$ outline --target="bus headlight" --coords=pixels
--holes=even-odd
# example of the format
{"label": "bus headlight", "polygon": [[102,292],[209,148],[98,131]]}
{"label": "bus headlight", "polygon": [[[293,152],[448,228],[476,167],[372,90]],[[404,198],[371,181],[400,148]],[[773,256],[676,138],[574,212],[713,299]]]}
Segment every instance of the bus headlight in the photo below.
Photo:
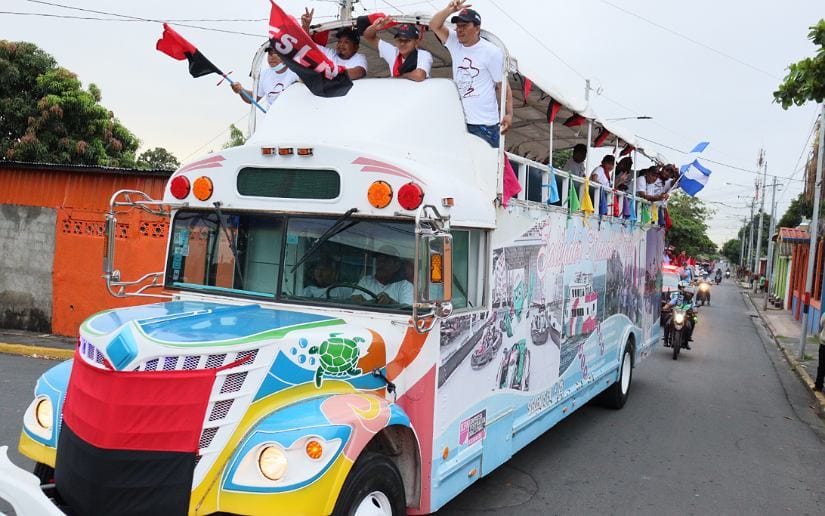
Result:
{"label": "bus headlight", "polygon": [[53,405],[49,397],[43,397],[36,402],[35,411],[35,419],[38,425],[45,430],[49,430],[52,428],[53,420]]}
{"label": "bus headlight", "polygon": [[258,459],[258,466],[263,476],[270,480],[276,481],[282,478],[287,471],[288,461],[286,455],[280,447],[274,446],[266,446],[261,452]]}

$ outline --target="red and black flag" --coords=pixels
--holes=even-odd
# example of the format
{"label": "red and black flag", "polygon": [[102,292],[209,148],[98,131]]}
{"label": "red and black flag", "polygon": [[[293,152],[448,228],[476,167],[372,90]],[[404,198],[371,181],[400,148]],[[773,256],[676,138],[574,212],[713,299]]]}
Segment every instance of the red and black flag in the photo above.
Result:
{"label": "red and black flag", "polygon": [[156,49],[164,53],[177,60],[182,60],[187,59],[189,63],[189,71],[192,76],[196,78],[213,73],[223,75],[222,71],[207,59],[197,48],[171,28],[168,24],[163,23],[164,31],[162,36],[157,42]]}
{"label": "red and black flag", "polygon": [[554,122],[561,108],[562,107],[560,103],[551,98],[550,99],[546,113],[548,123]]}
{"label": "red and black flag", "polygon": [[[359,35],[363,35],[364,31],[370,26],[378,20],[382,18],[386,18],[388,16],[382,12],[377,12],[368,15],[364,15],[356,17],[356,30]],[[387,29],[397,25],[397,22],[389,22],[383,29]]]}
{"label": "red and black flag", "polygon": [[345,68],[336,64],[330,59],[324,53],[294,19],[286,14],[275,2],[271,2],[270,29],[270,45],[281,57],[285,65],[297,75],[314,95],[325,97],[336,97],[346,95],[352,86],[352,82],[347,73]]}
{"label": "red and black flag", "polygon": [[564,126],[571,127],[577,127],[583,125],[587,122],[586,118],[578,114],[574,114],[568,118],[563,124]]}

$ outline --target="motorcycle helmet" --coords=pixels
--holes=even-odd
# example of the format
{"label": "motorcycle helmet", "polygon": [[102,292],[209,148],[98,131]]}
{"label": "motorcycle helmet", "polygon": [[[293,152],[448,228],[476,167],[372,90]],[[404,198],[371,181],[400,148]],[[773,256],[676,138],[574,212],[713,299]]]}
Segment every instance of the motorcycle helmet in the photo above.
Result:
{"label": "motorcycle helmet", "polygon": [[677,286],[681,290],[682,290],[688,287],[689,287],[689,282],[686,280],[680,280]]}

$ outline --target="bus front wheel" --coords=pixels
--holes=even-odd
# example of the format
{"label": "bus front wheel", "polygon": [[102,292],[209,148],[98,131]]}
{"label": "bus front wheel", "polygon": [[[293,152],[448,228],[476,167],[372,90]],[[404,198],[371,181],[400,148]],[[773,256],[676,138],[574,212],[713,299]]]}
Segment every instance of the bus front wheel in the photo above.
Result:
{"label": "bus front wheel", "polygon": [[406,504],[403,480],[394,463],[384,455],[366,450],[356,462],[344,483],[333,511],[333,516],[370,516],[375,515],[400,516],[406,513]]}
{"label": "bus front wheel", "polygon": [[632,377],[632,348],[629,342],[624,348],[620,365],[618,378],[616,382],[605,390],[600,396],[600,400],[606,407],[618,410],[624,406],[628,398]]}

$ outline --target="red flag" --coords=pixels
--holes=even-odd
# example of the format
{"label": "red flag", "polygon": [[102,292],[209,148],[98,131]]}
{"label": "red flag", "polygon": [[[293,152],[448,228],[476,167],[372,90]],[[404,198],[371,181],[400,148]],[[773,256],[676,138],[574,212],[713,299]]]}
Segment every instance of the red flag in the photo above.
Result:
{"label": "red flag", "polygon": [[548,123],[554,122],[561,108],[561,104],[557,102],[551,98],[548,107],[546,114]]}
{"label": "red flag", "polygon": [[603,127],[600,132],[595,139],[593,145],[594,147],[598,147],[604,144],[605,140],[609,137],[611,133]]}
{"label": "red flag", "polygon": [[620,153],[620,156],[625,156],[629,154],[634,150],[635,150],[635,147],[629,144],[627,144]]}
{"label": "red flag", "polygon": [[577,127],[582,125],[586,123],[586,118],[578,114],[574,114],[565,121],[563,125],[570,127]]}
{"label": "red flag", "polygon": [[224,74],[202,54],[197,49],[197,48],[171,28],[168,24],[163,23],[164,31],[162,37],[156,42],[156,49],[164,53],[177,60],[183,60],[185,59],[189,61],[189,72],[195,78],[213,73]]}
{"label": "red flag", "polygon": [[286,14],[275,2],[271,0],[270,31],[270,44],[281,57],[285,65],[299,77],[313,94],[324,97],[335,97],[345,95],[352,86],[352,82],[346,72],[345,68],[336,64],[330,59],[326,55],[292,17]]}
{"label": "red flag", "polygon": [[532,81],[528,78],[524,76],[523,87],[523,95],[525,106],[527,103],[527,101],[533,85]]}

